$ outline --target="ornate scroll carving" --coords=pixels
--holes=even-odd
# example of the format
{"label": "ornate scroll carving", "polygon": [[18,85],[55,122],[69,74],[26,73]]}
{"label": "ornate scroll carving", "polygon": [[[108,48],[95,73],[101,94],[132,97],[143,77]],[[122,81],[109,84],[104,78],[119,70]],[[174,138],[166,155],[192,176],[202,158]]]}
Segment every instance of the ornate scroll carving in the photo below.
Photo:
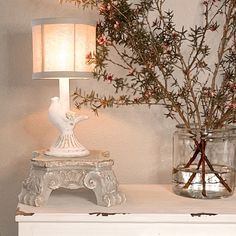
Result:
{"label": "ornate scroll carving", "polygon": [[[19,201],[24,204],[35,206],[40,206],[46,203],[52,191],[61,187],[69,189],[87,188],[93,190],[96,196],[98,206],[99,205],[108,207],[119,204],[125,201],[124,195],[118,191],[118,183],[115,175],[112,169],[113,161],[107,159],[103,155],[103,159],[91,160],[87,159],[87,163],[85,160],[77,161],[75,165],[73,160],[68,159],[64,160],[50,159],[50,161],[46,158],[32,159],[30,174],[28,178],[22,183],[22,190],[19,196]],[[53,163],[53,167],[49,162]],[[46,166],[50,166],[50,169]],[[41,163],[45,162],[45,164]]]}
{"label": "ornate scroll carving", "polygon": [[118,191],[118,183],[115,175],[111,168],[108,170],[98,171],[94,171],[88,172],[84,179],[84,186],[88,188],[93,190],[96,196],[98,206],[99,205],[109,207],[111,206],[120,204],[125,201],[125,197],[122,193]]}

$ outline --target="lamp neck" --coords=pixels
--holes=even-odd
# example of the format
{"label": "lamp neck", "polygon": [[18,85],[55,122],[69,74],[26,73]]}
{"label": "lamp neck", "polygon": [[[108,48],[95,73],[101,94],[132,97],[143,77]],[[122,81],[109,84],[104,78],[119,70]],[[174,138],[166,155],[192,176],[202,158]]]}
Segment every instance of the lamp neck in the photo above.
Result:
{"label": "lamp neck", "polygon": [[60,78],[59,81],[59,87],[60,97],[60,101],[62,108],[64,112],[68,112],[70,109],[70,95],[69,82],[69,78]]}

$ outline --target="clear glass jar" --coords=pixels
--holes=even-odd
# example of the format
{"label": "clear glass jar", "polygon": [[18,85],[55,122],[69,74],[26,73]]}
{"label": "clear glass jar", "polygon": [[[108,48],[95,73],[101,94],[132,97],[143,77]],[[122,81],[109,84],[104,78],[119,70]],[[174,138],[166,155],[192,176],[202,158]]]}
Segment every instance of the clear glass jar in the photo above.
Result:
{"label": "clear glass jar", "polygon": [[172,174],[173,186],[173,191],[178,195],[194,198],[207,199],[219,198],[231,196],[233,194],[235,185],[235,128],[230,127],[214,130],[205,130],[187,129],[182,125],[178,125],[173,140],[173,170]]}

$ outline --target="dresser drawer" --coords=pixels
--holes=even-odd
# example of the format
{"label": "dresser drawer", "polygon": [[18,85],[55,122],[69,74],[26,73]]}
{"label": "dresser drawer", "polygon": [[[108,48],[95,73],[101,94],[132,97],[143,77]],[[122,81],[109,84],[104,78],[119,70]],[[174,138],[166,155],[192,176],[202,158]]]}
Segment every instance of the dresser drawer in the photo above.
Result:
{"label": "dresser drawer", "polygon": [[161,224],[155,223],[59,223],[50,223],[25,223],[19,225],[19,236],[122,236],[133,236],[131,235],[140,236],[159,236],[157,235],[166,236],[190,236],[209,235],[220,236],[224,235],[231,236],[235,235],[236,229],[236,224],[188,224],[180,223],[182,224],[170,223]]}

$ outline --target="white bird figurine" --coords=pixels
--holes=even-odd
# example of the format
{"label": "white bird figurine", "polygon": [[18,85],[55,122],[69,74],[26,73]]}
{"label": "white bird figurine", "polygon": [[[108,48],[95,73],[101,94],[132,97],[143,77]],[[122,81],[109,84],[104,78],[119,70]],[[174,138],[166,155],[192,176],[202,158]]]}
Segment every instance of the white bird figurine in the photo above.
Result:
{"label": "white bird figurine", "polygon": [[51,122],[59,129],[60,133],[60,135],[54,144],[50,147],[49,151],[46,151],[45,154],[53,156],[62,157],[81,157],[89,155],[89,151],[83,146],[80,144],[78,140],[73,131],[77,123],[84,120],[88,119],[88,117],[86,116],[79,115],[76,113],[71,111],[67,112],[63,110],[61,105],[60,100],[58,97],[55,97],[51,98],[51,106],[50,104],[48,115]]}

